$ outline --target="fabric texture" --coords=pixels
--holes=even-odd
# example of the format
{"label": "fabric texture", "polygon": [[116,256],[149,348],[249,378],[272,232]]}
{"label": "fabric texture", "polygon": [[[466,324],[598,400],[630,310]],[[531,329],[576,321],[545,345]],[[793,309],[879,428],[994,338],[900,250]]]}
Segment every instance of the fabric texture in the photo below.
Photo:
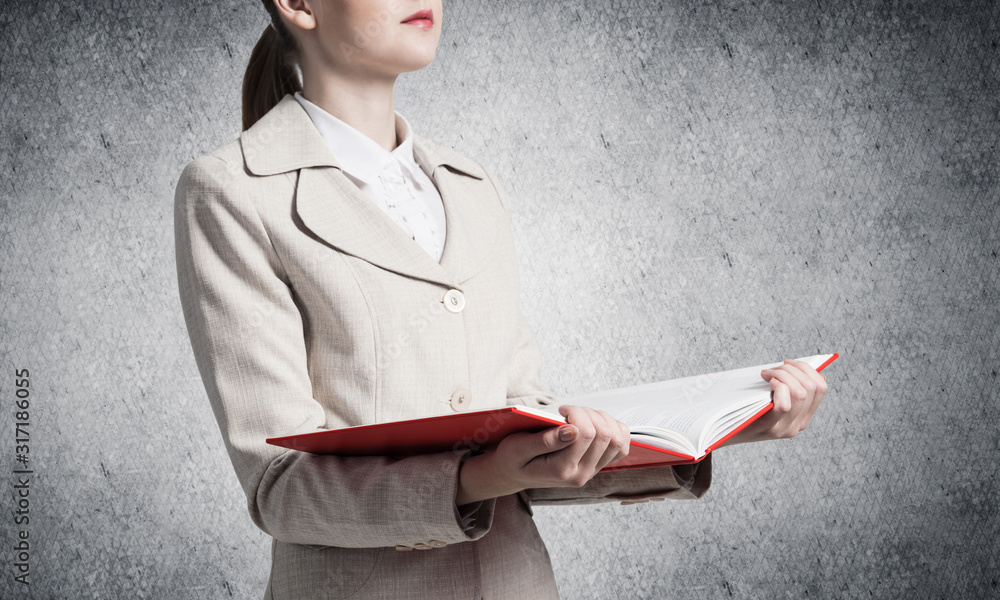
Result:
{"label": "fabric texture", "polygon": [[[409,458],[314,456],[265,444],[267,437],[516,404],[539,406],[555,401],[540,381],[540,351],[519,307],[517,267],[506,199],[491,173],[476,161],[414,135],[413,156],[439,189],[447,216],[448,233],[440,263],[427,254],[349,180],[301,105],[290,94],[237,140],[191,162],[180,175],[175,198],[176,259],[181,302],[197,365],[254,523],[273,538],[271,573],[265,599],[358,598],[556,598],[558,594],[547,552],[531,518],[531,503],[567,504],[650,498],[698,498],[710,485],[711,459],[694,466],[600,474],[582,488],[538,489],[458,508],[455,499],[463,449]],[[460,306],[445,306],[445,298],[461,297]]]}
{"label": "fabric texture", "polygon": [[396,147],[390,152],[353,127],[306,99],[299,91],[293,95],[310,117],[346,176],[351,180],[402,229],[436,261],[440,261],[446,236],[446,218],[440,194],[431,180],[415,160],[413,154],[412,127],[400,113],[395,112]]}

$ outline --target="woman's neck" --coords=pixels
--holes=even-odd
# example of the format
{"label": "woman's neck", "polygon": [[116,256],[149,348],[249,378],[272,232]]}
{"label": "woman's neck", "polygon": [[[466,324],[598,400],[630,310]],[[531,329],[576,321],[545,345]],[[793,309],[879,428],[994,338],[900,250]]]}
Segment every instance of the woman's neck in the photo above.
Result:
{"label": "woman's neck", "polygon": [[306,99],[353,127],[373,140],[388,151],[392,151],[397,145],[393,96],[394,80],[378,79],[360,81],[354,80],[345,80],[328,75],[321,78],[305,76],[302,94]]}

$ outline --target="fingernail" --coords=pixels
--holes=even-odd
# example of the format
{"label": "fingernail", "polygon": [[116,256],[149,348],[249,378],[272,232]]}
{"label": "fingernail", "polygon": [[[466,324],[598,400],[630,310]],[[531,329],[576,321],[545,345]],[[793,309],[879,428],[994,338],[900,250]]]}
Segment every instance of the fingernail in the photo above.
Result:
{"label": "fingernail", "polygon": [[769,369],[763,369],[761,372],[762,375],[766,375],[771,373],[772,369],[768,368]]}
{"label": "fingernail", "polygon": [[568,442],[574,440],[576,436],[576,428],[572,426],[562,426],[559,431],[559,439],[564,442]]}

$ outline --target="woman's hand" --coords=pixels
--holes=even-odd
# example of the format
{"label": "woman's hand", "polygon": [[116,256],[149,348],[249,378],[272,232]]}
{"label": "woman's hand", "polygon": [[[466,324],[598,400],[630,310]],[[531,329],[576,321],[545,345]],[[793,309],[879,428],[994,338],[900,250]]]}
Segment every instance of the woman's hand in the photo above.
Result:
{"label": "woman's hand", "polygon": [[612,462],[627,455],[630,447],[630,435],[627,427],[604,412],[582,407],[563,405],[558,410],[570,424],[550,428],[539,433],[517,433],[506,437],[496,448],[466,459],[461,467],[456,503],[460,505],[519,492],[524,489],[542,487],[581,487],[603,468]]}
{"label": "woman's hand", "polygon": [[762,371],[761,375],[764,380],[770,382],[774,405],[771,410],[722,445],[724,446],[757,441],[792,438],[807,427],[827,390],[826,379],[807,363],[795,360],[785,360],[783,364],[775,368]]}

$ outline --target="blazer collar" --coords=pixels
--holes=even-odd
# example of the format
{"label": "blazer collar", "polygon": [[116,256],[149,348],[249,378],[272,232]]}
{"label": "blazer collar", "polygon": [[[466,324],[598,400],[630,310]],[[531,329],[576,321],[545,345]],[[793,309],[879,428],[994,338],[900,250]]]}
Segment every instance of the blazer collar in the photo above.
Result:
{"label": "blazer collar", "polygon": [[[341,169],[341,166],[330,152],[320,134],[306,112],[291,94],[286,94],[278,104],[249,129],[241,134],[240,139],[246,165],[251,173],[262,176],[273,175],[310,167],[328,166]],[[413,133],[414,152],[416,160],[433,169],[445,165],[477,179],[487,179],[479,164],[448,148],[437,145]]]}
{"label": "blazer collar", "polygon": [[499,221],[504,217],[499,202],[484,201],[497,193],[482,167],[459,153],[413,134],[413,157],[433,180],[441,195],[446,214],[446,240],[440,264],[436,262],[385,213],[360,191],[346,176],[308,115],[290,93],[240,137],[246,167],[253,175],[266,176],[298,171],[294,209],[304,225],[326,243],[377,266],[404,275],[458,288],[481,269],[497,238]]}

